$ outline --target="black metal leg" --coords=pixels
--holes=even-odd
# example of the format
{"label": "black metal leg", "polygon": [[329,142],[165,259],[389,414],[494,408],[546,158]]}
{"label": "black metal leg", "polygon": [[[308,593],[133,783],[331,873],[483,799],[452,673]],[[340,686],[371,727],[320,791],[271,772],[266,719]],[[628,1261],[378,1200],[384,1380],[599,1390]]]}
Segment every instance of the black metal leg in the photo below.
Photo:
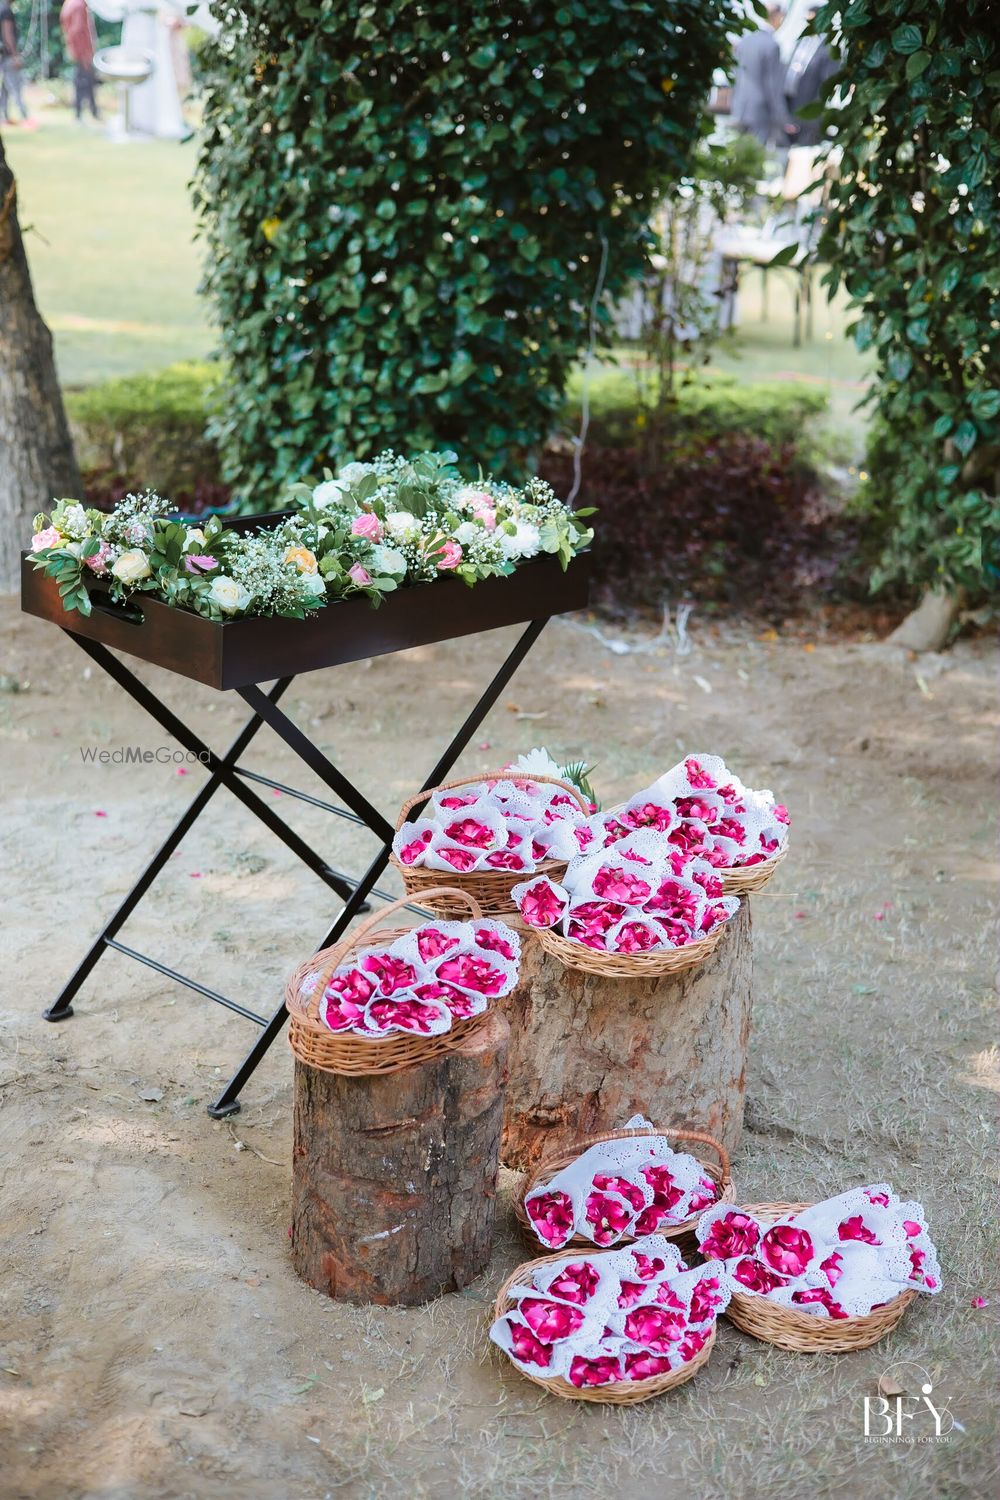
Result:
{"label": "black metal leg", "polygon": [[[310,869],[343,899],[347,900],[353,888],[332,871],[319,854],[284,823],[267,803],[241,781],[230,759],[222,760],[105,647],[82,637],[71,637],[142,707],[174,738],[187,749],[203,759],[203,763],[221,782],[239,800]],[[277,698],[260,693],[260,701],[271,708],[276,708]],[[282,693],[293,679],[282,679]]]}
{"label": "black metal leg", "polygon": [[[445,778],[457,759],[498,699],[547,623],[547,617],[531,621],[423,783],[424,788],[432,787]],[[239,1095],[268,1050],[285,1025],[287,1014],[283,1002],[277,1009],[214,1104],[207,1108],[212,1118],[223,1118],[239,1111]],[[362,909],[362,904],[388,863],[393,832],[390,826],[384,845],[369,866],[319,947],[323,949],[335,943]],[[248,696],[247,700],[256,710],[257,704]],[[283,728],[273,725],[284,739]]]}
{"label": "black metal leg", "polygon": [[[220,770],[216,770],[194,798],[179,821],[150,861],[124,900],[107,923],[53,1004],[43,1013],[46,1020],[59,1021],[73,1015],[71,1001],[96,964],[111,939],[115,937],[177,847],[223,782]],[[264,722],[256,716],[246,724],[219,763],[219,768],[231,766],[246,749]],[[277,682],[271,692],[271,701],[278,701],[292,679],[288,678]]]}

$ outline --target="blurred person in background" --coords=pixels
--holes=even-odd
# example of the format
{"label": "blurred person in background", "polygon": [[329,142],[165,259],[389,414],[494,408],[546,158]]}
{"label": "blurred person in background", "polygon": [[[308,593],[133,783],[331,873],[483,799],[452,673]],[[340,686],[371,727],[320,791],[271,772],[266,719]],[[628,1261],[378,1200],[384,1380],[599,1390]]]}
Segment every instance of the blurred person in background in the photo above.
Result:
{"label": "blurred person in background", "polygon": [[782,24],[786,13],[782,7],[775,5],[768,9],[768,26],[741,34],[734,48],[736,69],[731,108],[733,122],[738,129],[755,137],[762,145],[787,144],[785,132],[787,109],[785,98],[785,70],[775,32]]}
{"label": "blurred person in background", "polygon": [[18,48],[16,19],[9,0],[3,0],[0,4],[0,116],[8,126],[15,123],[11,117],[11,99],[16,103],[25,122],[30,118],[24,99],[22,77],[22,61]]}
{"label": "blurred person in background", "polygon": [[82,120],[84,107],[88,107],[95,120],[100,118],[96,100],[94,60],[96,37],[93,20],[86,0],[64,0],[60,13],[60,24],[63,32],[67,54],[74,64],[74,103],[77,121]]}
{"label": "blurred person in background", "polygon": [[[784,84],[784,94],[787,111],[787,122],[784,127],[789,145],[814,147],[822,138],[822,119],[799,120],[797,112],[818,100],[824,83],[839,69],[839,64],[822,36],[806,30],[798,39],[789,59]],[[815,21],[816,7],[811,7],[807,14],[807,29]]]}

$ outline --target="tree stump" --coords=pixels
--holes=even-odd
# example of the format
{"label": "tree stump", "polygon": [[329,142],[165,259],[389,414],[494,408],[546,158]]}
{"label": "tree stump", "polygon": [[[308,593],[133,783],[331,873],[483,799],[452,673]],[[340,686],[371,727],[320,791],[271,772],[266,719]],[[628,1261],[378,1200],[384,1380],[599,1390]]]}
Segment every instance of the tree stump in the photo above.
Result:
{"label": "tree stump", "polygon": [[746,1057],[752,1005],[752,942],[749,903],[744,899],[711,957],[703,965],[681,974],[650,980],[615,980],[565,968],[531,936],[524,943],[519,986],[501,1003],[511,1024],[510,1073],[505,1108],[502,1160],[506,1166],[532,1169],[543,1150],[568,1148],[582,1135],[620,1127],[637,1111],[661,1125],[687,1124],[713,1134],[732,1152],[742,1131]]}
{"label": "tree stump", "polygon": [[308,1284],[338,1299],[360,1304],[417,1305],[467,1285],[487,1267],[492,1250],[504,1089],[507,1077],[509,1028],[503,1015],[495,1011],[455,1050],[390,1075],[354,1078],[325,1073],[296,1061],[293,1166],[293,1260],[296,1271]]}

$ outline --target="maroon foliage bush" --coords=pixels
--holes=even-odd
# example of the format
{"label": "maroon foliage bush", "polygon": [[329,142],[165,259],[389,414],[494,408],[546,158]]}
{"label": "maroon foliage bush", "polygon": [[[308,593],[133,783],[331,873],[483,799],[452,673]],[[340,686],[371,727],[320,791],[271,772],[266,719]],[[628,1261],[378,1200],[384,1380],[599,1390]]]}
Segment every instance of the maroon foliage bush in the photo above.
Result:
{"label": "maroon foliage bush", "polygon": [[[622,609],[660,605],[690,599],[704,605],[772,618],[802,607],[808,595],[830,590],[853,544],[847,526],[821,497],[815,475],[788,446],[778,447],[755,437],[732,434],[675,445],[662,468],[647,473],[637,450],[587,448],[583,457],[583,481],[576,504],[596,506],[594,556],[594,603]],[[559,494],[567,494],[573,479],[570,456],[548,454],[541,470]]]}

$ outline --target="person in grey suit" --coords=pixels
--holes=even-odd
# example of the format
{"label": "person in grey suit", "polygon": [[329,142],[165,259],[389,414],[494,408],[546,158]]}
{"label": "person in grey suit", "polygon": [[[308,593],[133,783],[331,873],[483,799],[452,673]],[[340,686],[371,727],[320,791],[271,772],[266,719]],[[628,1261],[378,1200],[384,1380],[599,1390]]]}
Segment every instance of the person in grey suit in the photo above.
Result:
{"label": "person in grey suit", "polygon": [[[813,34],[803,34],[799,38],[789,61],[784,82],[784,90],[788,122],[785,129],[789,144],[799,146],[816,146],[821,139],[822,123],[820,119],[797,119],[797,111],[814,102],[819,97],[823,84],[839,69],[839,63],[821,36]],[[813,22],[817,11],[811,8],[806,21]]]}
{"label": "person in grey suit", "polygon": [[768,12],[769,27],[746,32],[738,39],[734,51],[737,65],[732,100],[732,117],[737,128],[756,137],[761,144],[787,143],[785,128],[787,117],[784,89],[785,85],[785,69],[774,33],[784,20],[784,9],[773,5]]}

